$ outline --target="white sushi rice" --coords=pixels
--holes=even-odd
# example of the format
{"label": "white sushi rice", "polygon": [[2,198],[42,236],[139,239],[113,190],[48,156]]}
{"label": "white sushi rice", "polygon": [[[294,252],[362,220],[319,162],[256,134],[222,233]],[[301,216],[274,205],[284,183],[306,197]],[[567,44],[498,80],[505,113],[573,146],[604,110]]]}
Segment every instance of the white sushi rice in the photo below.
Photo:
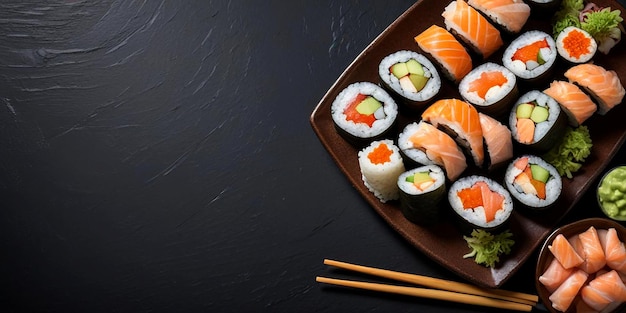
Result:
{"label": "white sushi rice", "polygon": [[552,128],[561,113],[561,108],[557,101],[540,91],[536,90],[531,90],[520,97],[511,111],[509,118],[509,125],[513,138],[519,143],[519,135],[517,129],[517,120],[516,113],[517,107],[521,104],[535,101],[538,106],[546,107],[548,110],[548,118],[546,121],[536,124],[533,140],[531,144],[540,141]]}
{"label": "white sushi rice", "polygon": [[[397,183],[400,189],[404,192],[411,195],[415,195],[428,193],[439,188],[445,184],[445,174],[439,166],[435,165],[426,165],[405,172],[401,174],[398,178]],[[424,190],[420,190],[412,183],[406,181],[406,178],[413,175],[419,172],[430,172],[429,175],[436,180],[434,184]]]}
{"label": "white sushi rice", "polygon": [[[556,44],[553,38],[547,33],[537,30],[533,30],[522,34],[512,41],[503,53],[502,61],[503,65],[520,78],[525,79],[533,79],[548,71],[554,64],[557,56]],[[513,55],[517,52],[517,50],[542,39],[546,38],[549,48],[540,48],[540,52],[546,63],[540,65],[539,63],[532,61],[525,63],[519,60],[512,60]]]}
{"label": "white sushi rice", "polygon": [[[382,60],[379,65],[379,75],[383,82],[389,86],[400,95],[412,101],[423,102],[430,100],[436,95],[437,95],[441,88],[441,79],[435,67],[430,60],[423,55],[413,51],[405,50],[401,50],[389,55]],[[418,92],[414,92],[408,91],[402,88],[400,81],[397,77],[390,72],[390,67],[399,62],[406,62],[411,59],[414,59],[421,64],[424,70],[424,76],[430,78],[422,90]]]}
{"label": "white sushi rice", "polygon": [[398,147],[406,157],[412,160],[417,163],[424,165],[432,165],[437,164],[429,158],[425,152],[415,147],[411,141],[410,138],[420,127],[418,122],[414,122],[405,126],[404,130],[399,134],[398,139]]}
{"label": "white sushi rice", "polygon": [[[398,106],[391,96],[383,89],[379,86],[370,82],[357,82],[348,86],[339,93],[331,105],[331,113],[334,123],[348,133],[359,138],[370,138],[381,134],[390,128],[396,120],[398,113]],[[359,94],[363,94],[372,96],[383,104],[382,111],[374,113],[383,118],[375,121],[371,127],[363,123],[357,123],[347,120],[344,110]]]}
{"label": "white sushi rice", "polygon": [[[398,148],[391,140],[386,139],[373,142],[358,153],[358,159],[364,185],[383,203],[392,200],[397,200],[399,197],[399,188],[397,184],[397,179],[405,170],[404,164]],[[384,142],[392,152],[389,162],[378,164],[372,163],[368,157],[371,152]]]}
{"label": "white sushi rice", "polygon": [[[506,222],[509,218],[513,210],[513,202],[510,194],[504,187],[493,180],[483,176],[473,175],[471,176],[463,177],[452,184],[448,192],[448,199],[452,208],[456,213],[458,215],[470,224],[480,228],[491,228],[499,226]],[[491,191],[497,192],[504,197],[503,205],[503,209],[497,211],[494,220],[489,222],[485,222],[485,211],[483,206],[480,206],[473,209],[465,209],[461,200],[457,194],[461,190],[472,187],[476,183],[481,181],[486,182]]]}
{"label": "white sushi rice", "polygon": [[[550,164],[538,156],[530,155],[523,155],[512,161],[505,172],[505,185],[512,195],[516,199],[527,206],[537,209],[539,209],[547,207],[554,203],[559,198],[562,191],[562,180],[557,170]],[[527,157],[529,161],[529,164],[537,164],[549,171],[550,177],[546,183],[546,199],[541,199],[535,195],[524,193],[518,185],[514,183],[515,178],[523,171],[514,165],[516,161],[523,157]]]}
{"label": "white sushi rice", "polygon": [[[487,62],[475,68],[463,78],[459,84],[459,91],[465,100],[475,105],[482,106],[486,106],[491,105],[501,100],[515,88],[516,84],[516,75],[505,67],[495,63]],[[476,91],[468,92],[471,83],[480,78],[482,73],[487,72],[491,72],[493,71],[499,71],[506,77],[507,83],[501,86],[492,86],[486,94],[484,99],[480,97]]]}
{"label": "white sushi rice", "polygon": [[[582,29],[574,26],[569,26],[562,30],[557,37],[556,41],[556,45],[558,54],[566,60],[573,63],[585,63],[591,60],[595,54],[597,50],[597,44],[595,40],[589,33]],[[578,58],[571,56],[564,46],[564,39],[573,31],[578,31],[590,40],[589,52],[582,55]]]}

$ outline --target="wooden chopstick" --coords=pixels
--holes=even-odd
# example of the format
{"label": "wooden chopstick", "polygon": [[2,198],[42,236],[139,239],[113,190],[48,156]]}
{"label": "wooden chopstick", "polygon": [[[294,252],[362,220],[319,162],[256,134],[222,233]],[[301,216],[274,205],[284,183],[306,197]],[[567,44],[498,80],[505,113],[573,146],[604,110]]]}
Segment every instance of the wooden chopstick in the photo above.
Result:
{"label": "wooden chopstick", "polygon": [[532,305],[502,300],[486,297],[441,290],[390,285],[375,283],[335,279],[317,276],[316,281],[318,282],[347,287],[376,291],[398,294],[426,298],[487,307],[527,312],[532,311],[533,307]]}
{"label": "wooden chopstick", "polygon": [[376,268],[348,263],[329,259],[325,259],[324,264],[335,267],[376,276],[395,280],[437,289],[487,297],[526,304],[534,306],[539,300],[537,295],[497,289],[491,289],[483,288],[469,284],[451,281],[430,277]]}

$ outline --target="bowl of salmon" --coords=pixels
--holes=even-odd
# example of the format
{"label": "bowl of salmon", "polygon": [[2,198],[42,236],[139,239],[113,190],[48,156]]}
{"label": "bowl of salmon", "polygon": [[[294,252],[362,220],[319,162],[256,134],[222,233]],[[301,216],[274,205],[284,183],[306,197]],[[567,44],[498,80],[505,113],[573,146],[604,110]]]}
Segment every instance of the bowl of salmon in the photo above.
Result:
{"label": "bowl of salmon", "polygon": [[603,218],[589,218],[566,225],[559,228],[549,235],[541,248],[538,259],[536,271],[536,286],[539,297],[546,308],[551,312],[565,312],[569,313],[582,312],[626,312],[626,229],[620,224],[612,220]]}

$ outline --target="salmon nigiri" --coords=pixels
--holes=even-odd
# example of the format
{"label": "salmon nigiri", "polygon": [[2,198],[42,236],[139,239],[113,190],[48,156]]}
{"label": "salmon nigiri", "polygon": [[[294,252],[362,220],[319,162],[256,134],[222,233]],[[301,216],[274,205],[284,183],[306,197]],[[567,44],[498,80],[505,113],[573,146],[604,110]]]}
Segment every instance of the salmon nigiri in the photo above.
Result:
{"label": "salmon nigiri", "polygon": [[563,267],[567,269],[575,267],[581,265],[584,261],[578,254],[568,240],[562,234],[558,234],[555,238],[549,246],[548,244],[548,248],[552,253],[556,259],[560,262]]}
{"label": "salmon nigiri", "polygon": [[597,107],[587,94],[586,94],[578,87],[575,84],[563,81],[553,81],[550,85],[544,92],[546,94],[555,99],[561,106],[568,117],[570,125],[577,127],[590,117],[596,112]]}
{"label": "salmon nigiri", "polygon": [[479,119],[485,144],[485,148],[489,157],[489,169],[494,168],[510,160],[513,156],[513,149],[511,132],[508,127],[505,126],[495,119],[483,113],[479,113]]}
{"label": "salmon nigiri", "polygon": [[549,297],[553,308],[560,311],[565,312],[570,306],[576,297],[586,281],[589,275],[583,270],[578,269],[564,281]]}
{"label": "salmon nigiri", "polygon": [[621,273],[626,273],[626,248],[623,242],[618,238],[617,232],[615,228],[610,228],[606,230],[598,230],[598,236],[604,251],[606,263],[610,268],[616,270]]}
{"label": "salmon nigiri", "polygon": [[526,23],[531,13],[530,7],[523,0],[469,0],[468,3],[472,6],[486,15],[495,23],[501,26],[511,33],[518,33]]}
{"label": "salmon nigiri", "polygon": [[468,103],[457,99],[441,99],[429,106],[422,114],[422,119],[436,126],[441,125],[450,130],[453,138],[457,139],[457,142],[469,150],[477,166],[482,166],[484,158],[483,135],[478,112],[475,107]]}
{"label": "salmon nigiri", "polygon": [[439,165],[444,167],[447,177],[451,180],[456,180],[467,167],[467,162],[463,153],[455,142],[450,136],[431,125],[424,122],[420,122],[417,129],[409,139],[413,144],[414,147],[424,151],[430,160]]}
{"label": "salmon nigiri", "polygon": [[436,25],[432,25],[414,38],[421,50],[433,57],[442,69],[445,76],[452,81],[458,83],[465,75],[471,71],[472,67],[472,61],[470,56],[461,43],[450,33],[445,29]]}
{"label": "salmon nigiri", "polygon": [[574,272],[574,268],[565,269],[555,257],[551,262],[546,270],[542,274],[538,279],[546,288],[549,292],[553,292]]}
{"label": "salmon nigiri", "polygon": [[476,53],[480,55],[484,58],[487,58],[502,46],[503,42],[499,31],[484,17],[476,10],[470,6],[463,0],[457,0],[450,3],[444,10],[442,14],[447,29],[458,34],[474,49]]}
{"label": "salmon nigiri", "polygon": [[564,75],[571,82],[583,87],[591,93],[597,101],[599,106],[598,113],[604,115],[611,109],[622,102],[626,92],[616,72],[607,70],[600,66],[588,63],[574,66],[567,70]]}

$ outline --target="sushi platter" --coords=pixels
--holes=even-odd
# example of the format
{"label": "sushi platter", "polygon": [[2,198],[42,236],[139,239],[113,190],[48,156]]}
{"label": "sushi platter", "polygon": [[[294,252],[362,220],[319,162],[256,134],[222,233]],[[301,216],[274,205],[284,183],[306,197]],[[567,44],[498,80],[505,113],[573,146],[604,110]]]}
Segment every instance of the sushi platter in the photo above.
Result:
{"label": "sushi platter", "polygon": [[[383,59],[399,51],[420,51],[416,37],[429,29],[436,30],[446,27],[442,15],[450,1],[423,0],[415,3],[382,32],[346,69],[323,97],[312,113],[309,121],[322,144],[352,185],[385,221],[413,246],[438,263],[470,281],[484,287],[499,287],[511,277],[554,229],[563,216],[569,212],[596,180],[626,139],[626,104],[616,105],[607,115],[593,114],[580,124],[587,126],[593,142],[591,153],[582,166],[571,178],[563,177],[560,196],[553,205],[539,213],[514,209],[510,215],[507,226],[515,238],[515,245],[510,254],[503,257],[496,267],[490,268],[463,257],[468,251],[467,243],[463,238],[464,233],[455,221],[445,218],[431,225],[423,225],[410,221],[403,213],[397,200],[383,202],[364,183],[358,155],[363,147],[347,139],[345,132],[334,122],[333,110],[336,99],[344,96],[348,87],[357,83],[365,84],[372,88],[381,83],[379,65]],[[592,63],[616,72],[622,83],[626,83],[626,63],[623,58],[626,53],[626,42],[620,42],[607,54],[597,54]],[[451,72],[440,73],[439,92],[430,99],[419,99],[430,103],[445,99],[464,99],[459,90],[460,77]],[[420,122],[422,112],[409,110],[399,110],[395,113],[385,112],[385,116],[393,115],[395,126],[380,139],[397,140],[399,134],[407,125]],[[473,58],[475,68],[484,63],[502,64],[502,58],[506,47],[517,36],[510,34],[502,35],[502,45],[482,53],[483,58]],[[552,32],[550,17],[531,15],[519,33],[534,31]],[[551,80],[563,79],[564,72],[572,65],[566,62],[556,62],[548,78],[537,89],[546,89]],[[503,170],[483,171],[470,167],[462,175],[466,176],[478,172],[498,182],[503,182]],[[623,17],[626,10],[616,1],[600,0],[594,2],[601,6],[621,10]],[[422,81],[413,80],[414,85],[429,86]],[[514,159],[522,154],[516,145]],[[527,86],[519,94],[534,89]],[[435,72],[436,71],[426,67],[426,72]]]}

